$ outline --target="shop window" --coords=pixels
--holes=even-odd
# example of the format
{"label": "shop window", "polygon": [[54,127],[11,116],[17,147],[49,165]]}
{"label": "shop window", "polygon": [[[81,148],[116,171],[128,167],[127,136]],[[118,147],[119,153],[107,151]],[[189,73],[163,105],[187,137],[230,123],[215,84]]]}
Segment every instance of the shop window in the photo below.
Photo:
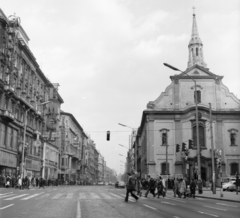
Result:
{"label": "shop window", "polygon": [[230,174],[233,175],[231,176],[236,175],[236,173],[239,173],[239,164],[234,162],[230,164]]}
{"label": "shop window", "polygon": [[[161,175],[166,175],[167,174],[166,172],[168,171],[168,174],[169,174],[169,163],[167,163],[167,168],[166,168],[166,162],[164,162],[161,164]],[[166,170],[168,170],[166,171]]]}

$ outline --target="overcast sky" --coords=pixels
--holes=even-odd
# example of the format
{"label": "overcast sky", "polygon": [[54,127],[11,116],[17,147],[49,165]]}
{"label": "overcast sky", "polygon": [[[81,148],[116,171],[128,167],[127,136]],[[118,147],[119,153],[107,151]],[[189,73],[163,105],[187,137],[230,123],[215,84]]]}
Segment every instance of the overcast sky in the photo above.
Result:
{"label": "overcast sky", "polygon": [[[203,44],[204,57],[208,68],[215,74],[224,76],[223,83],[240,99],[240,0],[234,0],[83,0],[1,0],[0,7],[8,17],[14,13],[21,18],[21,24],[30,38],[29,46],[45,75],[49,78],[51,82],[60,84],[59,92],[64,100],[62,110],[73,114],[80,124],[96,143],[97,148],[105,158],[108,166],[120,172],[121,166],[126,159],[118,154],[126,155],[127,149],[118,145],[122,144],[128,147],[130,129],[119,126],[119,122],[135,128],[139,127],[143,111],[149,101],[155,100],[171,82],[169,76],[177,73],[163,66],[164,61],[182,70],[187,69],[188,55],[188,44],[190,40],[192,23],[193,6],[196,7],[196,16],[199,34]],[[106,130],[111,131],[111,141],[106,141]]]}

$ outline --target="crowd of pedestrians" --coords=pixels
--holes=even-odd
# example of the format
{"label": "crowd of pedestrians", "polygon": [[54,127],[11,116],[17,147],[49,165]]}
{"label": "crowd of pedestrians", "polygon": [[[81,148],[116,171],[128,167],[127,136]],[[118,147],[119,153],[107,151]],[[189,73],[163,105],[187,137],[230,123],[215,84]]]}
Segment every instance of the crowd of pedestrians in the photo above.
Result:
{"label": "crowd of pedestrians", "polygon": [[167,188],[168,189],[172,189],[173,191],[174,197],[184,198],[188,197],[189,198],[195,198],[196,190],[200,194],[204,193],[203,192],[203,184],[202,180],[197,180],[193,179],[189,181],[185,178],[178,178],[170,179],[166,180],[160,176],[156,177],[158,178],[153,178],[149,175],[147,179],[140,179],[137,174],[138,173],[129,173],[128,176],[128,180],[126,186],[126,194],[125,201],[128,202],[129,194],[138,201],[138,197],[141,197],[143,192],[141,191],[146,190],[145,195],[144,195],[147,199],[149,192],[154,197],[160,198],[162,195],[163,199],[166,195]]}

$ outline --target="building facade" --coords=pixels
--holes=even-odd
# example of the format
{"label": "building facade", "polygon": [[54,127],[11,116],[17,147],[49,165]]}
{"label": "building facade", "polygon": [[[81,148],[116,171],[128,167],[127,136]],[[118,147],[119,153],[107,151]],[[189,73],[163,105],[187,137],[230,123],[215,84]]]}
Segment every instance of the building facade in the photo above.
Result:
{"label": "building facade", "polygon": [[[222,83],[223,76],[212,73],[206,65],[203,54],[203,44],[198,33],[196,19],[196,15],[193,13],[193,20],[192,33],[188,47],[189,51],[189,57],[187,69],[181,73],[170,77],[172,82],[159,97],[154,101],[150,101],[147,105],[147,109],[143,111],[141,123],[135,143],[137,170],[141,172],[141,176],[145,177],[149,174],[153,176],[160,175],[166,175],[166,171],[172,177],[181,177],[196,178],[199,170],[201,170],[201,179],[207,181],[212,180],[211,145],[211,140],[210,121],[212,124],[213,136],[213,144],[214,150],[219,149],[222,153],[222,167],[218,169],[215,165],[216,173],[216,181],[219,181],[220,170],[222,170],[222,176],[234,176],[239,171],[240,159],[240,100],[230,92],[228,88]],[[196,112],[196,100],[198,109],[198,119],[200,154],[200,166],[198,166],[197,155]],[[188,157],[181,151],[191,143],[191,139],[194,144],[190,147]],[[175,151],[177,144],[180,145],[180,152]],[[210,102],[211,104],[212,120],[210,118]],[[196,82],[196,93],[194,81]]]}
{"label": "building facade", "polygon": [[[35,58],[28,45],[29,38],[21,25],[18,17],[12,16],[6,17],[0,8],[0,157],[0,171],[1,175],[9,175],[13,178],[20,174],[32,177],[41,177],[43,168],[43,144],[45,140],[43,137],[43,131],[48,130],[48,123],[46,117],[50,114],[55,116],[60,106],[52,101],[51,105],[47,104],[52,98],[51,94],[54,92],[58,98],[62,100],[54,88],[54,86],[46,77],[41,70]],[[22,165],[22,156],[24,153],[23,168]]]}

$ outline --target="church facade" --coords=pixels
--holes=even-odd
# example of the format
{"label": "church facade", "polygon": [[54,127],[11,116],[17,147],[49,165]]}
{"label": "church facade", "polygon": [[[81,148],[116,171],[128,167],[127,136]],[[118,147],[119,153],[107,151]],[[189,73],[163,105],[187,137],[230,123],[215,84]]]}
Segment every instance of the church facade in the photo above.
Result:
{"label": "church facade", "polygon": [[[222,177],[233,176],[239,171],[240,161],[240,100],[229,91],[229,90],[222,82],[223,77],[213,73],[208,69],[204,60],[203,49],[203,44],[199,36],[195,13],[193,16],[192,35],[188,46],[189,50],[189,55],[188,66],[185,71],[170,77],[172,82],[157,99],[148,103],[147,108],[143,113],[141,122],[134,146],[135,150],[135,167],[143,178],[150,174],[152,176],[169,174],[172,177],[178,177],[197,178],[199,166],[201,171],[201,180],[210,181],[212,177],[211,142],[211,123],[212,125],[212,137],[214,150],[218,149],[222,152],[221,161],[221,168],[217,168],[216,159],[214,160],[216,175],[216,181],[219,181],[220,170],[222,170]],[[200,155],[200,166],[198,164],[196,124],[196,105],[195,101],[197,101]],[[183,151],[185,146],[188,150],[188,157]],[[212,119],[210,119],[210,103],[211,105],[211,115]],[[179,147],[179,152],[177,146]]]}

